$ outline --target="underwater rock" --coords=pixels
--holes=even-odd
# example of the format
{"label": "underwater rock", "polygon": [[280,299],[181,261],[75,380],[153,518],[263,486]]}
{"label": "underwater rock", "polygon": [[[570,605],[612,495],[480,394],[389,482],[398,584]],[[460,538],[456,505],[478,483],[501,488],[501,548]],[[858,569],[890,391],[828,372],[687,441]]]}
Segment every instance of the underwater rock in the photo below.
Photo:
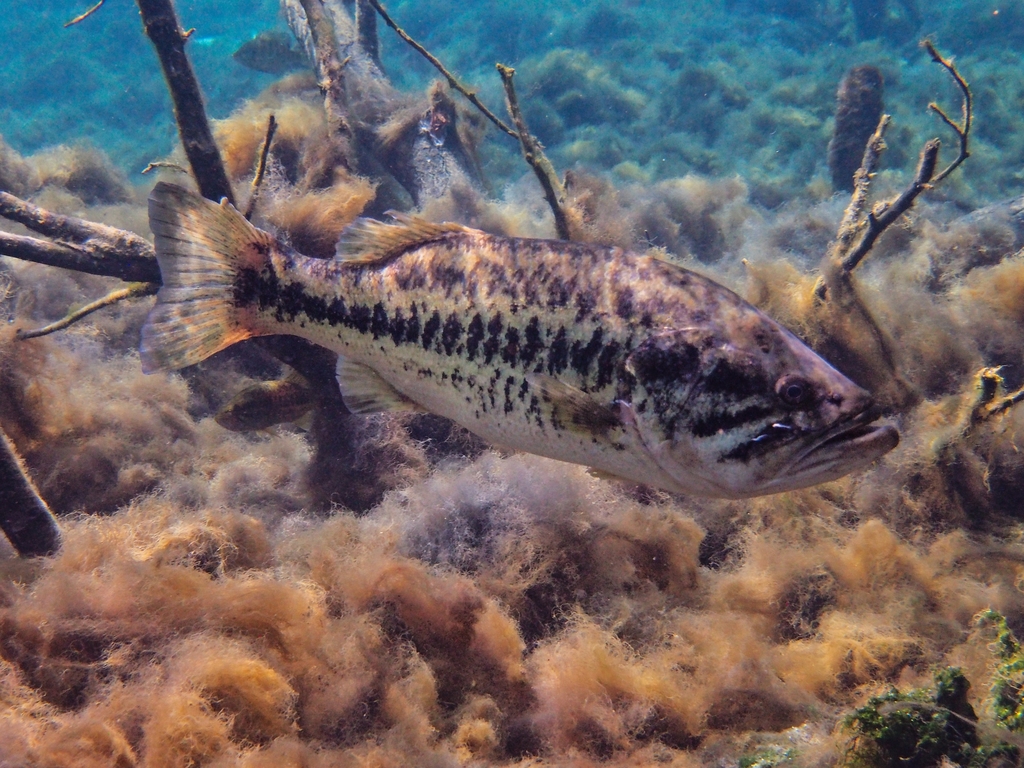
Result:
{"label": "underwater rock", "polygon": [[874,66],[863,65],[852,68],[843,78],[836,97],[835,122],[833,134],[828,146],[828,165],[834,189],[838,191],[853,191],[853,178],[861,163],[868,140],[875,130],[883,112],[883,80],[881,72]]}

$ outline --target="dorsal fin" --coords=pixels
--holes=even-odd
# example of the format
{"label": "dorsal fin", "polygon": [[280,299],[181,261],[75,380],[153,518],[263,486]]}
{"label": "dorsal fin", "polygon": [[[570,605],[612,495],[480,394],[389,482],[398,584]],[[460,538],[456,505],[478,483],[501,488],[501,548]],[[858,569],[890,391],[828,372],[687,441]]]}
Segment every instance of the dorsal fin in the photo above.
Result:
{"label": "dorsal fin", "polygon": [[437,239],[450,232],[476,232],[457,223],[434,223],[418,217],[397,213],[391,213],[396,223],[390,224],[367,218],[360,218],[344,229],[337,245],[336,251],[339,258],[350,263],[371,264],[385,261],[417,245]]}

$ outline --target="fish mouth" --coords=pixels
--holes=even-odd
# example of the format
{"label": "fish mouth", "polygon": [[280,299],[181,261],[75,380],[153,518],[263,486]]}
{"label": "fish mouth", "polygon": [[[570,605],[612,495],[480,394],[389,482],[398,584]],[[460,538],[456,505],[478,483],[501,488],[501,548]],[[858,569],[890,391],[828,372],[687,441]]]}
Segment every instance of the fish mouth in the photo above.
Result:
{"label": "fish mouth", "polygon": [[849,473],[866,467],[899,445],[899,433],[891,424],[873,424],[881,416],[880,409],[870,408],[834,426],[818,436],[799,453],[779,479],[788,485],[788,481],[798,480],[800,487],[836,479]]}

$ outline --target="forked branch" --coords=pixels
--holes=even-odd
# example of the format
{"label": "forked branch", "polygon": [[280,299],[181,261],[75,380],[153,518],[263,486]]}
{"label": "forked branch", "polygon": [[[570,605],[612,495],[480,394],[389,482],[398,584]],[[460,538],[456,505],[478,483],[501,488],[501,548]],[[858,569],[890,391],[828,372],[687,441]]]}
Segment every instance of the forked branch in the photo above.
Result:
{"label": "forked branch", "polygon": [[570,223],[566,211],[566,195],[564,186],[559,179],[540,142],[529,132],[519,105],[513,82],[515,69],[499,63],[496,66],[502,80],[506,95],[508,110],[517,129],[524,158],[536,175],[543,189],[545,197],[554,215],[556,227],[559,238],[566,240],[572,239]]}

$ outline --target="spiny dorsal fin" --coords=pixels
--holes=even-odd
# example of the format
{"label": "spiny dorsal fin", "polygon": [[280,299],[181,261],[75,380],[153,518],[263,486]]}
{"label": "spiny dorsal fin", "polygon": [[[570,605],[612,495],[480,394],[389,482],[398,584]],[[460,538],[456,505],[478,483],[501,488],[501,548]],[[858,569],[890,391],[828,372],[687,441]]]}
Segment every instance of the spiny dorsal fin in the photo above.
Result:
{"label": "spiny dorsal fin", "polygon": [[439,238],[450,232],[476,232],[457,223],[434,223],[421,218],[404,214],[392,213],[397,223],[390,224],[362,217],[344,229],[337,245],[337,256],[344,261],[359,264],[372,264],[386,261],[413,247]]}
{"label": "spiny dorsal fin", "polygon": [[553,377],[541,374],[529,374],[526,378],[530,386],[536,389],[541,398],[550,403],[558,416],[568,422],[566,426],[598,436],[603,436],[613,428],[621,426],[621,421],[613,407],[604,405],[598,402],[588,394]]}
{"label": "spiny dorsal fin", "polygon": [[372,369],[367,366],[347,360],[344,356],[339,356],[336,368],[336,374],[346,408],[353,414],[363,414],[387,411],[422,411],[420,407],[395,389]]}

